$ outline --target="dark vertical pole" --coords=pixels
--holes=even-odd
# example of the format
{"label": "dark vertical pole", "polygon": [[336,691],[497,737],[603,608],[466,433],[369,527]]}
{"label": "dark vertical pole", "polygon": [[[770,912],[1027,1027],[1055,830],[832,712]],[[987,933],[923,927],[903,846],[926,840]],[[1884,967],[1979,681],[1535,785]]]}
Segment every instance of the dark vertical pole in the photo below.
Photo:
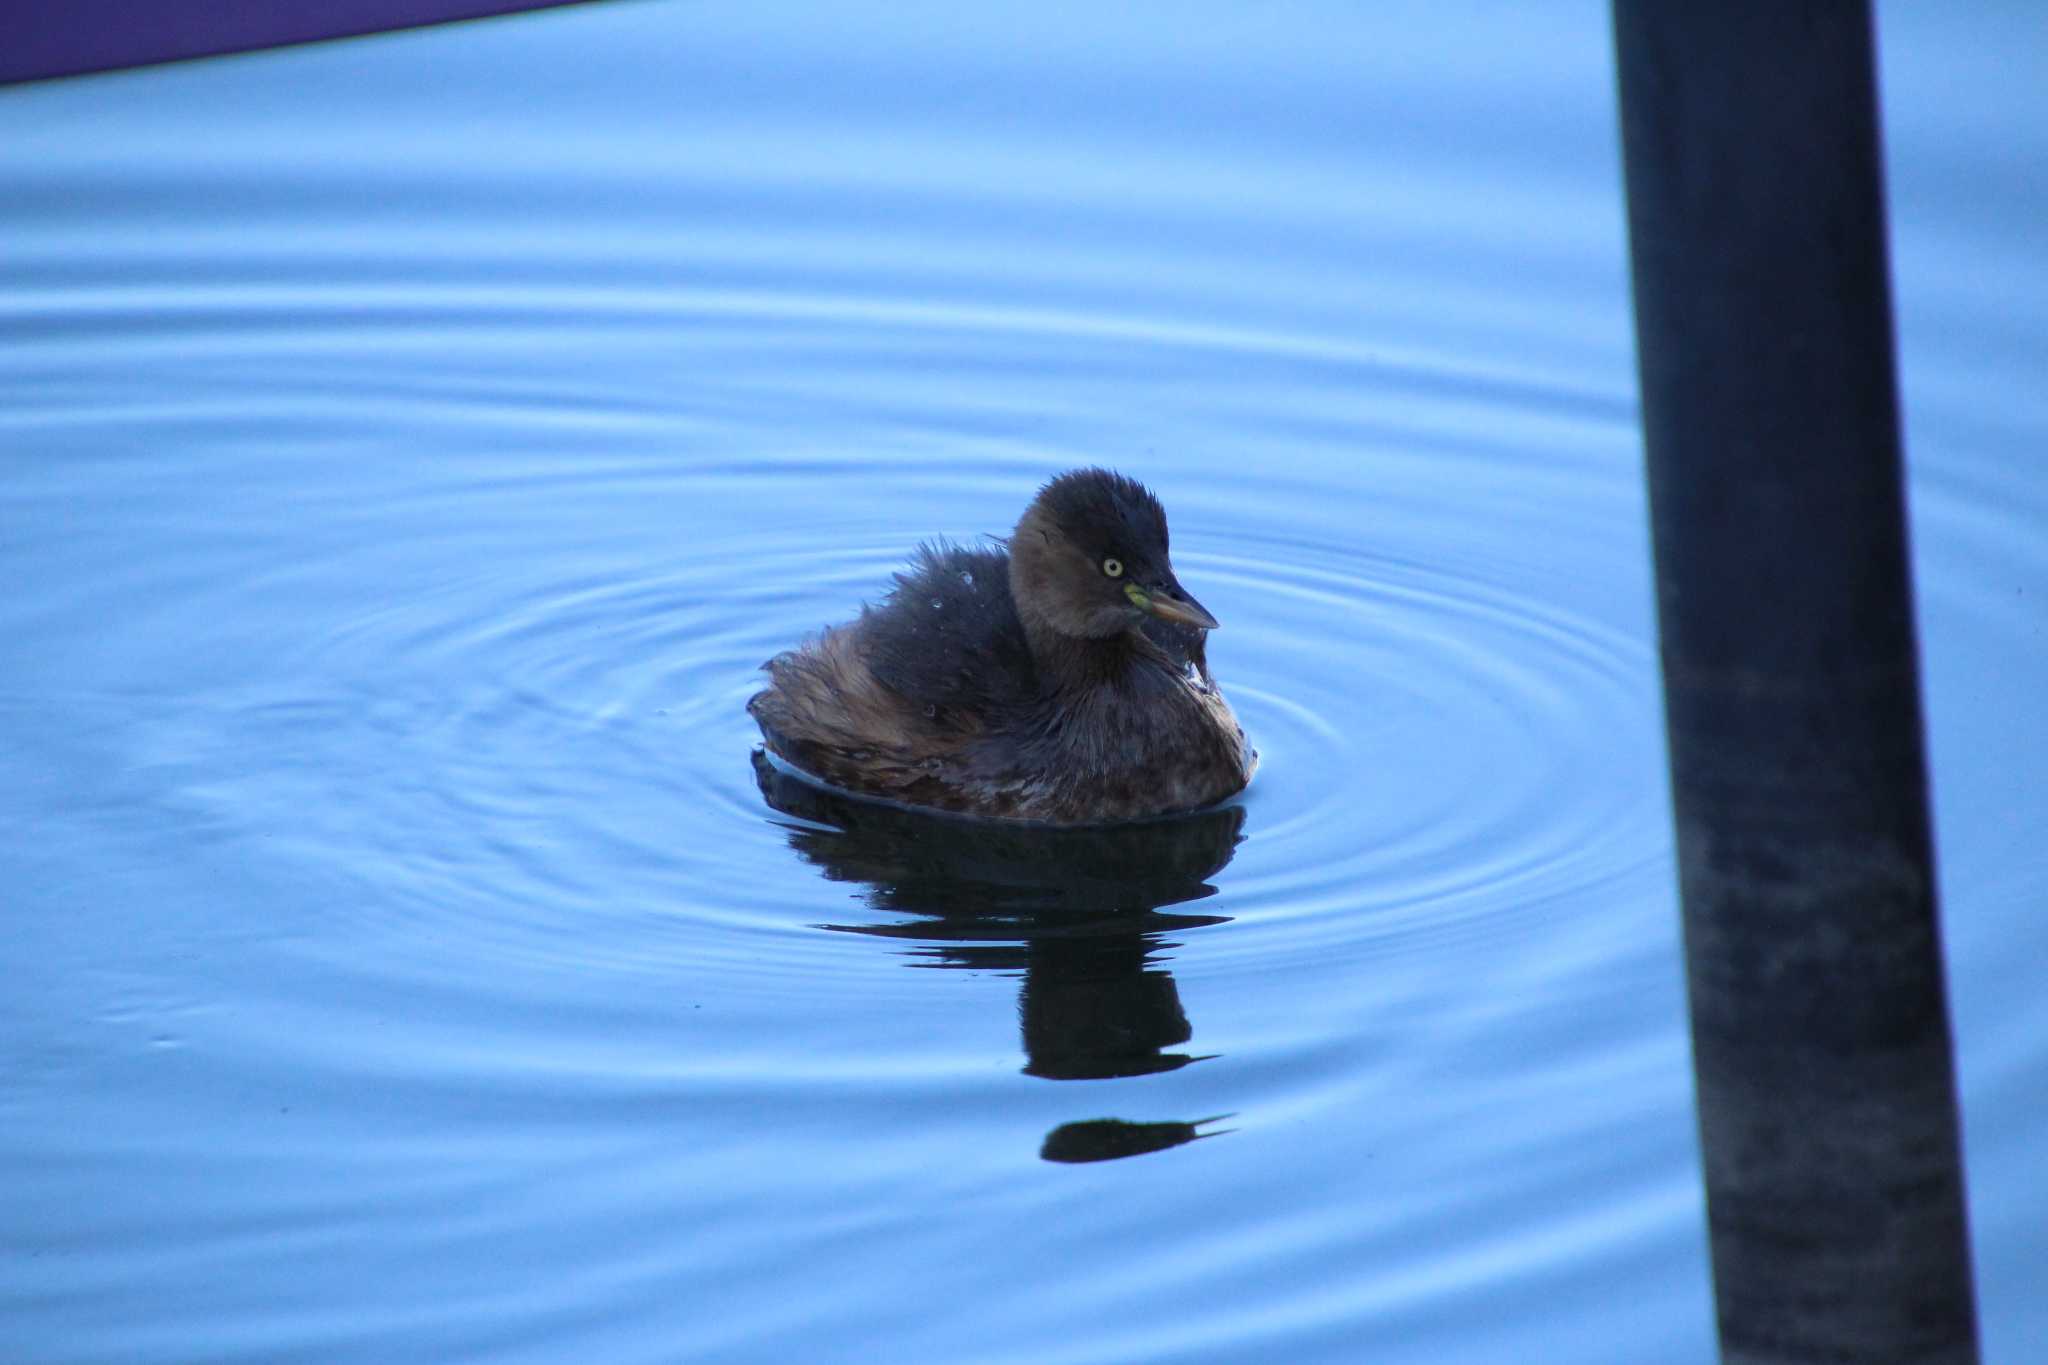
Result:
{"label": "dark vertical pole", "polygon": [[1660,628],[1700,1123],[1723,1358],[1743,1362],[1973,1362],[1976,1340],[1952,1063],[1936,912],[1897,422],[1871,20],[1866,0],[1614,1],[1643,412],[1657,565]]}

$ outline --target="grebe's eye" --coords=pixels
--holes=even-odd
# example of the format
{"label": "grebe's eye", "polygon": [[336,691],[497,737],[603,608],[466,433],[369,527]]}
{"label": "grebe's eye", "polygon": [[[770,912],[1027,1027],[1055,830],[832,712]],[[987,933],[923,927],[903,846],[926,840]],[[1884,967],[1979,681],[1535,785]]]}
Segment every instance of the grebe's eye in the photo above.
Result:
{"label": "grebe's eye", "polygon": [[1113,579],[1121,577],[1124,571],[1124,567],[1120,560],[1112,556],[1105,559],[1102,563],[1102,570],[1105,575]]}

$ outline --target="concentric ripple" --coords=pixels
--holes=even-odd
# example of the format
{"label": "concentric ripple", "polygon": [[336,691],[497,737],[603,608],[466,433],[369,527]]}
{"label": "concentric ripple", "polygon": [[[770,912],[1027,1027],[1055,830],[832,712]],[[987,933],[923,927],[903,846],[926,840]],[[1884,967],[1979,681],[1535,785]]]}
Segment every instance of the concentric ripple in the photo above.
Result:
{"label": "concentric ripple", "polygon": [[1266,762],[1253,798],[1252,843],[1240,857],[1231,904],[1264,925],[1245,944],[1252,956],[1411,951],[1446,933],[1500,932],[1517,918],[1661,862],[1666,846],[1657,743],[1653,659],[1644,641],[1561,604],[1579,584],[1553,583],[1551,597],[1506,580],[1511,567],[1391,561],[1356,550],[1268,538],[1235,555],[1193,556],[1191,569],[1258,611],[1230,650],[1219,636],[1214,651],[1239,710]]}
{"label": "concentric ripple", "polygon": [[[407,932],[539,962],[658,972],[690,964],[774,975],[828,970],[832,952],[807,932],[818,890],[783,849],[745,760],[756,737],[743,708],[764,658],[879,594],[918,538],[1003,532],[1041,477],[1075,462],[1112,462],[1153,481],[1169,505],[1181,573],[1223,619],[1211,662],[1263,755],[1241,852],[1218,886],[1248,931],[1207,945],[1212,969],[1249,969],[1323,955],[1418,951],[1448,935],[1499,932],[1559,899],[1649,867],[1664,850],[1650,666],[1638,587],[1615,597],[1611,564],[1637,543],[1561,550],[1517,512],[1505,465],[1364,448],[1373,512],[1340,489],[1256,482],[1237,469],[1154,453],[1273,439],[1235,406],[1168,420],[1141,449],[1068,440],[1065,454],[1016,441],[903,433],[842,378],[849,443],[893,446],[885,461],[777,448],[755,408],[726,408],[679,453],[650,450],[644,416],[595,423],[573,461],[533,449],[572,389],[534,400],[533,413],[472,375],[426,385],[392,370],[378,380],[451,433],[526,432],[514,453],[454,449],[432,466],[386,470],[369,486],[349,463],[300,457],[289,480],[222,468],[289,533],[207,554],[180,570],[188,588],[124,642],[141,677],[238,621],[231,648],[267,666],[209,682],[212,699],[152,743],[204,754],[220,768],[178,799],[273,846],[289,845],[356,889],[359,914]],[[1314,338],[1224,333],[1138,317],[1001,332],[986,309],[901,308],[881,322],[848,308],[777,306],[745,319],[724,299],[705,318],[719,330],[776,339],[755,364],[800,382],[816,353],[880,386],[931,328],[1021,366],[1055,355],[1134,377],[1215,360],[1276,390],[1298,422],[1337,426],[1346,401],[1330,367],[1417,425],[1401,439],[1424,451],[1448,382],[1426,362],[1332,354]],[[1544,516],[1566,525],[1608,508],[1625,480],[1580,461],[1546,473]],[[136,590],[112,557],[69,605],[81,617]],[[515,337],[523,324],[476,300],[459,326]],[[600,366],[577,402],[602,415],[616,390]],[[339,413],[313,405],[303,441],[331,443]],[[687,291],[668,299],[682,326],[700,302]],[[1569,415],[1584,404],[1546,394],[1527,401]]]}
{"label": "concentric ripple", "polygon": [[[248,679],[221,699],[208,748],[241,759],[194,797],[303,849],[362,885],[361,913],[481,951],[650,971],[714,964],[772,975],[824,968],[806,934],[816,899],[755,790],[745,756],[757,739],[743,708],[764,657],[883,591],[912,537],[906,528],[806,515],[730,533],[699,521],[651,554],[642,535],[531,563],[474,546],[459,564],[437,555],[405,597],[348,606],[267,679]],[[1224,910],[1247,919],[1247,932],[1207,944],[1212,968],[1253,968],[1321,954],[1415,951],[1446,934],[1498,931],[1547,904],[1643,868],[1663,855],[1648,653],[1643,641],[1558,605],[1568,582],[1546,594],[1510,585],[1513,564],[1427,564],[1304,539],[1281,526],[1217,528],[1198,515],[1180,536],[1182,573],[1226,620],[1211,660],[1263,755],[1242,852],[1220,879]],[[579,490],[598,516],[678,497],[691,472],[648,465]],[[756,506],[815,507],[851,476],[817,466],[769,472],[748,486]],[[1036,477],[1021,470],[1005,499],[945,492],[943,474],[907,468],[905,502],[968,503],[994,527]],[[461,491],[475,519],[536,495],[502,478]],[[377,571],[358,548],[313,570],[335,583]],[[233,609],[201,596],[186,605],[194,615]],[[418,515],[394,498],[384,510],[396,525]]]}

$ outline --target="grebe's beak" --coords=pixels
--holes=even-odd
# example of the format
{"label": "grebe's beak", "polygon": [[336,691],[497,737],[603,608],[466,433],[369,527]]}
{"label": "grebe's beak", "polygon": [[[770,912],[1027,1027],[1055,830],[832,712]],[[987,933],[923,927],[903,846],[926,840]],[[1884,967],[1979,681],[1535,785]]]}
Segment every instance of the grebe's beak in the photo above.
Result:
{"label": "grebe's beak", "polygon": [[1161,619],[1206,630],[1219,629],[1218,621],[1189,594],[1179,584],[1169,573],[1161,583],[1148,588],[1132,583],[1126,585],[1125,592],[1130,601],[1141,610]]}

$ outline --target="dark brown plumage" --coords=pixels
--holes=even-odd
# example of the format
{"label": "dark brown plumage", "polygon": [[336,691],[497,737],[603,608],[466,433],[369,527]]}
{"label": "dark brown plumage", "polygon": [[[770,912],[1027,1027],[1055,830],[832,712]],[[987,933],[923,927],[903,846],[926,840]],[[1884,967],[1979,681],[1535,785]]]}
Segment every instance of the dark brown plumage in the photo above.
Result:
{"label": "dark brown plumage", "polygon": [[831,785],[904,803],[997,818],[1068,824],[1109,823],[1205,806],[1243,789],[1257,760],[1206,668],[1206,632],[1217,623],[1179,584],[1170,565],[1165,512],[1138,482],[1098,468],[1066,473],[1042,487],[1003,549],[974,549],[942,543],[923,545],[882,604],[766,663],[771,684],[748,703],[772,753]]}

